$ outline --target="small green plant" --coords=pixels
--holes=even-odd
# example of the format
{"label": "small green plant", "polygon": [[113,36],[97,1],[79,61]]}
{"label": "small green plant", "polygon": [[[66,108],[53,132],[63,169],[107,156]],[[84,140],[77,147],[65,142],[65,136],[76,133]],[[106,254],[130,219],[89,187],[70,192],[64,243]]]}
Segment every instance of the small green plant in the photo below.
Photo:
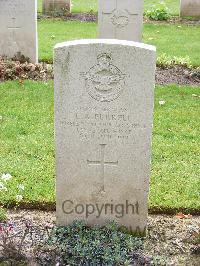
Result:
{"label": "small green plant", "polygon": [[176,65],[182,66],[186,67],[191,68],[191,62],[189,56],[183,57],[179,57],[175,56],[171,57],[167,56],[164,52],[162,55],[157,58],[157,66],[164,68],[167,67],[172,67]]}
{"label": "small green plant", "polygon": [[7,219],[7,213],[5,209],[1,207],[0,208],[0,222],[5,222]]}
{"label": "small green plant", "polygon": [[145,14],[149,19],[159,21],[165,21],[169,19],[170,18],[170,14],[169,10],[165,4],[166,3],[162,2],[157,5],[153,5],[151,9],[146,11]]}
{"label": "small green plant", "polygon": [[109,223],[104,227],[97,227],[92,228],[86,225],[85,222],[77,221],[70,226],[64,227],[55,227],[52,231],[46,244],[37,248],[38,252],[36,252],[37,262],[41,265],[54,265],[59,262],[62,265],[130,265],[132,261],[137,262],[145,261],[148,259],[141,251],[143,246],[143,242],[141,238],[132,236],[132,235],[121,232],[117,224],[113,222]]}

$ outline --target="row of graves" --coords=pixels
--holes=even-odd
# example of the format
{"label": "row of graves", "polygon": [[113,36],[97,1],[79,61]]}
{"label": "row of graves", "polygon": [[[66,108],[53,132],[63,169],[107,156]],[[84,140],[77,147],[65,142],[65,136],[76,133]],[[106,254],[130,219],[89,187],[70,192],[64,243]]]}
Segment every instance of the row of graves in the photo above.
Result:
{"label": "row of graves", "polygon": [[[44,15],[63,15],[67,13],[65,12],[71,12],[72,1],[70,0],[43,0],[43,6],[42,11]],[[200,1],[198,0],[180,0],[180,16],[182,17],[186,16],[199,17],[200,15]],[[143,0],[138,1],[122,0],[124,1],[115,0],[111,0],[107,1],[103,0],[98,0],[99,1],[99,5],[100,9],[102,4],[103,5],[105,4],[102,2],[106,2],[109,5],[113,6],[118,4],[125,3],[126,5],[130,3],[135,5],[139,4],[143,4]]]}
{"label": "row of graves", "polygon": [[[12,57],[19,53],[22,54],[32,62],[36,63],[38,59],[37,22],[37,1],[27,0],[28,1],[20,0],[2,0],[0,3],[0,34],[2,37],[0,41],[0,55],[5,55],[9,57]],[[142,38],[143,8],[144,4],[141,0],[136,1],[128,0],[99,0],[98,19],[98,38],[103,39],[114,39],[141,42]],[[61,12],[63,10],[71,10],[71,0],[43,0],[43,13]],[[188,16],[200,16],[200,0],[181,0],[181,14]]]}
{"label": "row of graves", "polygon": [[[145,232],[147,221],[152,129],[156,58],[156,47],[141,43],[143,14],[143,2],[128,0],[99,0],[99,38],[91,40],[79,40],[57,44],[54,50],[55,102],[55,119],[57,210],[57,219],[58,225],[67,225],[76,220],[84,220],[91,225],[98,224],[102,225],[108,220],[113,220],[133,231]],[[35,64],[38,60],[37,21],[37,5],[35,0],[1,0],[0,5],[0,54],[12,57],[18,53],[22,54]],[[70,9],[70,1],[56,1],[44,0],[44,9],[53,8],[64,5]],[[195,4],[200,8],[199,1],[189,0]],[[182,7],[186,1],[182,0]]]}

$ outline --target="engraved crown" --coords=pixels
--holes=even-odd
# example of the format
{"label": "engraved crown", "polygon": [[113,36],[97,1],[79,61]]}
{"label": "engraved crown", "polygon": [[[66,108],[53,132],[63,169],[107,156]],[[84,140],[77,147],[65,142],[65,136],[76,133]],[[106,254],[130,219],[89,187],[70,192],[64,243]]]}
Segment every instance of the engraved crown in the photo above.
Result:
{"label": "engraved crown", "polygon": [[106,58],[108,61],[112,60],[112,59],[111,55],[110,55],[106,53],[103,53],[97,56],[97,58],[98,60],[102,58]]}

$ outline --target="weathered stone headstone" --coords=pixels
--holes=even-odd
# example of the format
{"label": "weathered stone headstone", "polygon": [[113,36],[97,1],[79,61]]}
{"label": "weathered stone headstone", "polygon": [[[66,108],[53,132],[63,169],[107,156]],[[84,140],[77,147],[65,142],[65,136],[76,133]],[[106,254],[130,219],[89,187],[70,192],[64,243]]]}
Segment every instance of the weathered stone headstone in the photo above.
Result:
{"label": "weathered stone headstone", "polygon": [[65,15],[67,12],[71,12],[71,0],[43,0],[43,14],[55,16],[56,15]]}
{"label": "weathered stone headstone", "polygon": [[151,141],[153,114],[155,67],[155,47],[128,41],[110,40],[82,40],[58,44],[55,48],[54,66],[55,82],[55,118],[56,140],[57,196],[57,219],[59,225],[66,225],[75,220],[86,220],[90,225],[97,224],[103,225],[107,220],[114,220],[134,231],[145,229],[148,209],[147,201],[149,186]]}
{"label": "weathered stone headstone", "polygon": [[183,18],[185,16],[200,17],[200,0],[181,0],[180,14]]}
{"label": "weathered stone headstone", "polygon": [[141,41],[142,37],[143,17],[143,8],[144,0],[99,0],[98,22],[99,34],[99,38],[108,39],[115,39],[135,41]]}
{"label": "weathered stone headstone", "polygon": [[37,0],[0,0],[0,55],[3,56],[13,57],[18,54],[19,57],[20,53],[22,55],[29,58],[34,63],[38,61],[37,33]]}

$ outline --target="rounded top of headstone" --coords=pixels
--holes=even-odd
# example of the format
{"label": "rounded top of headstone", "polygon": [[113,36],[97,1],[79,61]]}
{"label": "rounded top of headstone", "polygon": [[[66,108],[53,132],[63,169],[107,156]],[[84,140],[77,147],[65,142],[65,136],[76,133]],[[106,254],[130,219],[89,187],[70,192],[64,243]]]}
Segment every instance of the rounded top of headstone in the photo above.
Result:
{"label": "rounded top of headstone", "polygon": [[79,45],[99,44],[117,45],[128,46],[130,46],[143,49],[154,51],[156,51],[156,47],[154,46],[138,42],[129,41],[125,40],[109,39],[83,39],[79,40],[71,41],[59,43],[55,45],[54,49],[58,49],[66,47],[74,46]]}

